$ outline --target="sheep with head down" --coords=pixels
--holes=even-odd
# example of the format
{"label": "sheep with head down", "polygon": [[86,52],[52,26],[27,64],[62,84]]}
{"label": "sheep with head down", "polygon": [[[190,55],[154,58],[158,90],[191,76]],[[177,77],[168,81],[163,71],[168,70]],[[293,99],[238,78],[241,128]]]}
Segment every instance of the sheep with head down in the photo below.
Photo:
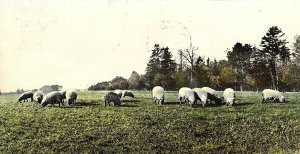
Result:
{"label": "sheep with head down", "polygon": [[232,106],[235,102],[235,93],[233,89],[231,88],[226,88],[224,91],[223,95],[225,103],[228,105]]}
{"label": "sheep with head down", "polygon": [[108,105],[110,106],[110,103],[113,102],[114,106],[119,106],[121,105],[121,101],[119,95],[113,92],[109,92],[104,95],[104,100],[103,98],[105,106]]}
{"label": "sheep with head down", "polygon": [[205,107],[205,106],[207,102],[207,95],[208,93],[204,90],[201,88],[194,88],[193,90],[195,91],[200,99],[200,101],[203,107]]}
{"label": "sheep with head down", "polygon": [[182,89],[181,87],[178,94],[178,98],[180,102],[180,104],[183,103],[189,103],[191,105],[195,105],[198,99],[199,101],[200,99],[195,91],[190,88],[186,87],[182,87]]}
{"label": "sheep with head down", "polygon": [[40,91],[36,91],[33,95],[33,100],[36,102],[41,103],[43,99],[44,95],[44,93],[43,92],[39,90]]}
{"label": "sheep with head down", "polygon": [[22,93],[18,99],[19,102],[24,101],[22,102],[28,101],[29,97],[30,98],[32,103],[33,101],[33,94],[35,94],[31,91],[27,91],[27,92]]}
{"label": "sheep with head down", "polygon": [[281,103],[286,102],[286,101],[282,93],[276,90],[268,89],[266,89],[262,91],[262,94],[263,98],[262,103],[266,103],[268,101],[279,102]]}
{"label": "sheep with head down", "polygon": [[218,95],[216,91],[216,90],[213,89],[208,87],[205,87],[201,88],[201,89],[207,92],[207,96],[208,100],[215,102],[217,104],[218,104],[222,103],[222,99],[218,97]]}
{"label": "sheep with head down", "polygon": [[62,92],[64,100],[65,98],[66,100],[66,104],[68,105],[72,105],[74,106],[76,102],[78,94],[76,90],[77,89],[70,89],[66,90]]}
{"label": "sheep with head down", "polygon": [[132,92],[128,90],[122,90],[118,89],[113,92],[117,94],[118,94],[120,98],[125,98],[126,96],[129,97],[134,98],[134,96]]}
{"label": "sheep with head down", "polygon": [[155,102],[161,105],[164,103],[164,97],[165,93],[163,87],[159,86],[155,86],[152,91],[152,95],[154,99]]}
{"label": "sheep with head down", "polygon": [[60,103],[61,104],[63,103],[62,99],[63,101],[63,96],[61,92],[59,91],[53,91],[45,95],[41,103],[41,104],[43,107],[49,104],[53,104],[58,103],[60,107]]}

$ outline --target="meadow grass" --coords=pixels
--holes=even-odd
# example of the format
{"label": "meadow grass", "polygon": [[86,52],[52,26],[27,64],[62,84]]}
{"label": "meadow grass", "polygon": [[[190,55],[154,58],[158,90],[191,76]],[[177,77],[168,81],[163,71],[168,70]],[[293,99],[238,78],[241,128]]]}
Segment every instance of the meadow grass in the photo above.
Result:
{"label": "meadow grass", "polygon": [[135,99],[125,98],[121,107],[105,107],[103,101],[104,91],[85,91],[79,93],[78,100],[75,107],[68,107],[48,106],[44,108],[35,103],[29,102],[21,103],[17,102],[18,95],[0,95],[0,153],[123,153],[290,153],[299,152],[300,144],[300,110],[299,93],[293,93],[283,94],[289,99],[288,103],[275,103],[261,104],[261,93],[251,92],[237,92],[237,104],[231,107],[224,105],[218,106],[212,105],[205,107],[192,107],[188,105],[180,105],[177,99],[177,92],[166,92],[166,103],[162,105],[154,104],[150,91],[135,91]]}

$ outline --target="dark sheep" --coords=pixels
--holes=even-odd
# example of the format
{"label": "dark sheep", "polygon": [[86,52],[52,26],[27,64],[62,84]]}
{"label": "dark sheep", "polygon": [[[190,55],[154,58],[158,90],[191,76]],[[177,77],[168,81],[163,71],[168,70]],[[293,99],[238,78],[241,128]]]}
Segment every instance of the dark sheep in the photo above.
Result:
{"label": "dark sheep", "polygon": [[28,101],[27,99],[30,98],[32,103],[33,101],[33,94],[35,94],[31,91],[27,91],[27,92],[22,93],[19,98],[18,101],[21,102],[21,101],[25,102],[25,100]]}
{"label": "dark sheep", "polygon": [[215,102],[217,104],[218,104],[222,103],[222,99],[217,97],[218,96],[212,95],[214,94],[207,93],[207,96],[209,100]]}
{"label": "dark sheep", "polygon": [[106,93],[104,96],[104,100],[105,106],[108,105],[110,106],[110,102],[113,102],[114,104],[114,106],[119,106],[121,105],[121,101],[119,95],[113,92],[108,92],[110,93]]}

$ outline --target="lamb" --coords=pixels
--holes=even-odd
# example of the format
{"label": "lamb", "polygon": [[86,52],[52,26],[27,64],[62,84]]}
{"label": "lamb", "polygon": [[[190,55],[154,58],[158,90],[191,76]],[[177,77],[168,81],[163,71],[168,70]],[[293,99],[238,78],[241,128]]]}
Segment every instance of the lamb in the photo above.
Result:
{"label": "lamb", "polygon": [[190,103],[188,104],[192,105],[196,104],[196,101],[199,100],[200,100],[200,99],[197,94],[196,92],[191,89],[186,87],[182,87],[182,89],[181,87],[178,94],[178,98],[180,102],[180,104],[184,102],[186,103]]}
{"label": "lamb", "polygon": [[266,89],[262,91],[262,94],[263,98],[262,103],[266,103],[264,102],[271,100],[274,102],[285,102],[285,99],[282,93],[276,90],[268,89]]}
{"label": "lamb", "polygon": [[78,95],[76,89],[67,89],[69,90],[65,90],[67,91],[62,93],[64,94],[65,92],[65,95],[63,95],[63,98],[67,99],[66,100],[67,105],[70,105],[72,102],[72,104],[74,107],[76,102],[77,96]]}
{"label": "lamb", "polygon": [[41,103],[41,102],[43,99],[44,93],[43,92],[39,90],[40,91],[36,91],[33,95],[33,100],[36,102]]}
{"label": "lamb", "polygon": [[104,102],[106,107],[107,103],[110,107],[110,102],[113,102],[114,104],[114,106],[119,106],[121,105],[121,101],[119,95],[113,92],[109,92],[105,94],[104,97]]}
{"label": "lamb", "polygon": [[207,92],[207,96],[208,100],[213,101],[217,104],[220,104],[222,101],[222,99],[218,97],[218,96],[217,92],[213,89],[208,87],[205,87],[201,88],[201,89]]}
{"label": "lamb", "polygon": [[235,102],[235,93],[233,89],[231,88],[226,88],[224,91],[223,95],[225,103],[228,105],[232,106]]}
{"label": "lamb", "polygon": [[33,101],[33,94],[35,94],[31,91],[27,91],[27,92],[22,93],[18,99],[19,102],[23,101],[24,102],[26,101],[24,100],[29,101],[27,99],[30,98],[32,103]]}
{"label": "lamb", "polygon": [[155,103],[157,103],[161,105],[164,103],[164,93],[165,95],[164,90],[161,86],[157,86],[155,87],[154,87],[152,91],[152,95],[154,99]]}
{"label": "lamb", "polygon": [[205,106],[207,102],[207,97],[208,93],[204,90],[203,90],[200,88],[194,88],[193,90],[196,92],[199,97],[201,101],[200,101],[203,107],[205,107]]}
{"label": "lamb", "polygon": [[59,91],[53,91],[44,96],[43,100],[42,100],[41,104],[43,107],[49,104],[51,104],[58,103],[59,105],[63,103],[62,100],[63,100],[63,96],[61,92]]}

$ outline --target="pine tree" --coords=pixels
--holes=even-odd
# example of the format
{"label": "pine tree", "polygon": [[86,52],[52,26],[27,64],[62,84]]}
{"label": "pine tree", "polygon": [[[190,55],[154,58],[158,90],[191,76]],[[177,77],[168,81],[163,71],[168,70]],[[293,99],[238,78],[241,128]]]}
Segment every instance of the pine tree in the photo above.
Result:
{"label": "pine tree", "polygon": [[285,34],[276,26],[272,26],[274,27],[270,27],[268,31],[264,37],[262,38],[261,43],[260,45],[262,49],[262,53],[264,53],[266,57],[268,62],[268,66],[272,80],[272,84],[274,89],[278,89],[280,77],[280,68],[283,64],[287,63],[290,59],[290,54],[289,50],[291,50],[286,46],[288,42],[284,39],[282,38]]}

